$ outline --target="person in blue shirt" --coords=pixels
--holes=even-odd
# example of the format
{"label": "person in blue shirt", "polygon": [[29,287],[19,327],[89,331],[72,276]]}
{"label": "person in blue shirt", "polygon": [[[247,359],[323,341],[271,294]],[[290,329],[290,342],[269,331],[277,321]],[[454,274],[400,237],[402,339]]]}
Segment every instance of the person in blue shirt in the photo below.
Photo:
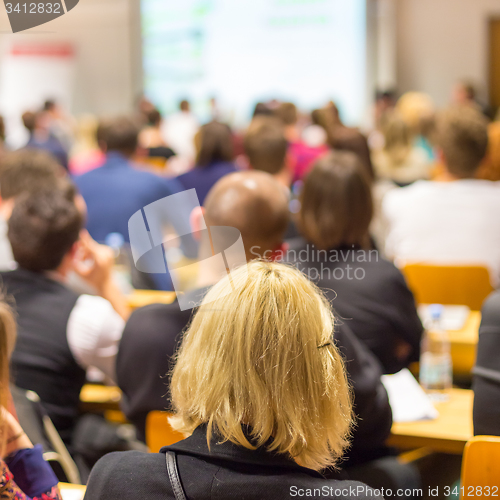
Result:
{"label": "person in blue shirt", "polygon": [[[145,207],[157,201],[184,190],[181,185],[173,179],[167,179],[135,167],[131,159],[136,150],[139,130],[132,119],[125,117],[119,117],[101,122],[97,133],[100,146],[106,155],[106,162],[100,167],[75,178],[75,182],[88,207],[87,229],[94,240],[104,242],[111,233],[121,234],[126,243],[130,243],[129,230],[129,221],[132,216]],[[175,217],[162,221],[171,224],[178,235],[190,233],[189,216],[194,207],[187,205],[183,207],[177,207]],[[157,289],[173,289],[167,273],[152,275]],[[186,243],[187,238],[183,238],[185,255],[189,257],[196,255],[196,250]]]}
{"label": "person in blue shirt", "polygon": [[61,165],[68,171],[68,154],[63,145],[50,131],[48,125],[47,118],[44,112],[32,113],[34,112],[27,112],[22,115],[23,124],[28,131],[30,136],[25,148],[28,149],[42,150],[52,154]]}
{"label": "person in blue shirt", "polygon": [[201,127],[195,138],[195,144],[197,152],[196,163],[195,167],[190,171],[177,177],[177,179],[185,189],[195,189],[200,203],[202,206],[208,193],[217,182],[219,180],[226,175],[238,171],[234,163],[234,151],[233,138],[230,127],[217,121],[213,121]]}

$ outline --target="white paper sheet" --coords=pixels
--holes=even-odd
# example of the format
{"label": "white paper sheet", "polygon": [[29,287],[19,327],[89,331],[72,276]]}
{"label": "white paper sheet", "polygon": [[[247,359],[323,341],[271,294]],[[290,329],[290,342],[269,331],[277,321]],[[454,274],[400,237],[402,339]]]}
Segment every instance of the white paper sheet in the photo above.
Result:
{"label": "white paper sheet", "polygon": [[393,375],[383,375],[382,381],[388,393],[389,399],[393,414],[393,421],[398,423],[405,422],[411,422],[437,418],[439,414],[426,394],[408,369],[404,369],[398,373]]}

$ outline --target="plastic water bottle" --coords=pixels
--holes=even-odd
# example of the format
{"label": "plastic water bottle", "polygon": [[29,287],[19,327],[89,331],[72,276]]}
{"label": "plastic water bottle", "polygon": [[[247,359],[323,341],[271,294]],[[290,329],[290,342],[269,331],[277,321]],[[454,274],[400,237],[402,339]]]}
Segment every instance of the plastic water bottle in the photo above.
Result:
{"label": "plastic water bottle", "polygon": [[452,384],[452,363],[450,341],[447,332],[442,328],[441,324],[442,314],[444,309],[442,305],[433,305],[429,307],[430,311],[430,321],[426,328],[421,346],[420,371],[420,383],[422,387],[433,401],[440,402],[448,400]]}
{"label": "plastic water bottle", "polygon": [[121,233],[110,233],[105,240],[105,244],[111,248],[114,252],[115,262],[113,270],[113,276],[120,290],[125,294],[131,293],[133,289],[131,282],[131,271],[130,262],[124,238]]}

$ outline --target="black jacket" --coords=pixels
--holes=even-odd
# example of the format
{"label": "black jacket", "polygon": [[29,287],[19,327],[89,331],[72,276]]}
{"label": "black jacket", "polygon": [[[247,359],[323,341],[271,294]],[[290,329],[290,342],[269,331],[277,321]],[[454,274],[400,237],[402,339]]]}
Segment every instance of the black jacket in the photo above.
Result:
{"label": "black jacket", "polygon": [[36,392],[40,397],[42,404],[62,437],[66,442],[70,441],[79,411],[79,398],[81,389],[85,381],[86,370],[80,366],[73,356],[67,340],[67,327],[69,318],[78,299],[78,295],[74,293],[62,284],[42,274],[20,268],[16,270],[1,274],[1,282],[5,291],[14,298],[17,324],[17,341],[11,360],[12,381],[20,388]]}
{"label": "black jacket", "polygon": [[[151,305],[135,311],[130,318],[124,330],[117,359],[117,381],[124,394],[123,409],[126,415],[138,428],[138,437],[144,439],[146,415],[149,411],[164,410],[169,407],[168,396],[168,379],[167,374],[171,368],[172,357],[182,338],[182,333],[188,326],[192,312],[179,310],[178,303],[168,305]],[[359,418],[358,424],[354,432],[353,444],[349,454],[349,465],[369,460],[378,454],[389,434],[392,424],[392,415],[386,391],[381,382],[381,368],[379,363],[366,347],[362,345],[346,325],[340,325],[334,337],[346,360],[348,375],[354,388],[355,404],[355,411]]]}
{"label": "black jacket", "polygon": [[263,500],[267,499],[274,500],[304,496],[307,490],[319,490],[323,499],[356,499],[375,498],[374,491],[360,482],[329,480],[314,471],[298,465],[289,457],[269,453],[263,449],[249,450],[229,442],[219,443],[215,437],[208,448],[206,437],[206,428],[202,426],[195,430],[192,436],[172,446],[163,449],[157,454],[145,454],[137,452],[113,453],[102,458],[93,469],[89,479],[85,499],[92,500],[163,500],[174,499],[165,464],[165,451],[170,450],[176,452],[180,479],[188,500]]}
{"label": "black jacket", "polygon": [[500,435],[500,291],[492,293],[483,306],[481,327],[480,325],[476,366],[474,370],[473,384],[474,396],[473,418],[475,435]]}
{"label": "black jacket", "polygon": [[[418,316],[413,295],[409,289],[401,272],[390,262],[380,257],[376,250],[366,251],[349,247],[341,248],[325,252],[319,252],[314,245],[308,243],[301,237],[290,242],[287,260],[301,270],[324,291],[332,303],[333,309],[352,330],[357,337],[372,351],[382,364],[385,373],[395,373],[406,367],[412,362],[419,360],[421,335],[423,331],[422,324]],[[396,356],[396,347],[398,343],[405,343],[409,348],[409,354],[403,358]]]}
{"label": "black jacket", "polygon": [[122,409],[126,416],[136,427],[139,439],[145,441],[145,426],[147,414],[153,410],[168,410],[169,392],[169,385],[168,374],[172,367],[172,358],[182,338],[182,333],[189,324],[193,311],[181,311],[177,302],[168,305],[156,304],[150,305],[135,311],[128,320],[123,332],[116,361],[117,384],[123,392],[122,403]]}

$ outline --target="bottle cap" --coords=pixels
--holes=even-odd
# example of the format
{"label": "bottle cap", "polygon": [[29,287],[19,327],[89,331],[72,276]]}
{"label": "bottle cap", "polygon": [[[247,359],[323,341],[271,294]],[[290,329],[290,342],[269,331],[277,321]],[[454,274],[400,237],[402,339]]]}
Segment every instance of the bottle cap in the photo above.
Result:
{"label": "bottle cap", "polygon": [[429,313],[430,317],[433,321],[440,320],[443,314],[444,309],[443,305],[439,304],[433,304],[429,306]]}
{"label": "bottle cap", "polygon": [[106,236],[105,240],[105,244],[110,247],[114,249],[119,249],[124,245],[125,241],[125,240],[122,234],[118,233],[111,233]]}

